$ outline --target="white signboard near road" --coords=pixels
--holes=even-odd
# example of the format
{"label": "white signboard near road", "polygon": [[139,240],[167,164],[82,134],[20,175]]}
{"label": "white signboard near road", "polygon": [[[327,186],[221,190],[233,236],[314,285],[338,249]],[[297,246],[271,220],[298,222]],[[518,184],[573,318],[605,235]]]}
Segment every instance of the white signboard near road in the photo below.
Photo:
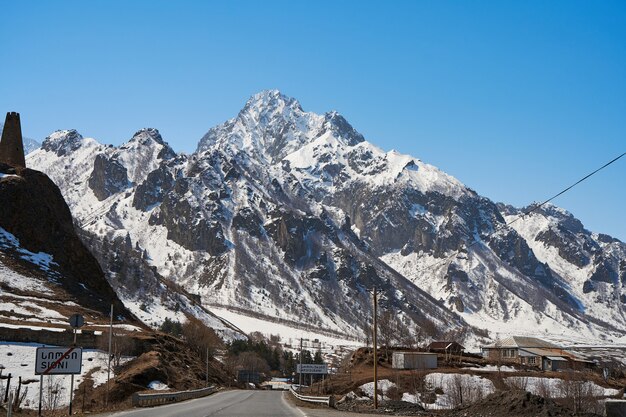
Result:
{"label": "white signboard near road", "polygon": [[328,374],[328,371],[327,364],[297,364],[297,371],[298,373],[307,374]]}
{"label": "white signboard near road", "polygon": [[82,349],[71,347],[39,347],[36,351],[35,375],[39,375],[81,374],[82,365]]}

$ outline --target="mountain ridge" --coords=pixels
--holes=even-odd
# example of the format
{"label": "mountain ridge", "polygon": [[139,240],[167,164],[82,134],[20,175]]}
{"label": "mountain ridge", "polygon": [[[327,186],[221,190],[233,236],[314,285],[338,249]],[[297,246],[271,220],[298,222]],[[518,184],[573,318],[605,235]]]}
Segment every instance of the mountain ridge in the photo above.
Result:
{"label": "mountain ridge", "polygon": [[[575,263],[552,269],[553,258],[538,260],[531,247],[539,248],[535,238],[505,225],[506,210],[463,185],[460,181],[413,157],[392,151],[385,152],[368,142],[335,111],[320,115],[305,112],[298,101],[271,89],[253,96],[235,118],[208,130],[192,155],[176,154],[164,143],[140,148],[152,156],[143,159],[135,147],[109,147],[85,139],[71,156],[54,154],[43,148],[28,158],[58,179],[80,224],[96,236],[128,235],[133,245],[143,249],[154,268],[192,292],[224,304],[280,316],[298,318],[357,335],[371,314],[365,287],[376,282],[387,290],[388,304],[408,326],[428,327],[427,320],[441,331],[474,325],[474,335],[483,322],[499,330],[499,322],[519,321],[527,329],[544,322],[546,331],[582,333],[599,338],[604,329],[619,337],[626,328],[622,304],[606,297],[598,303],[616,313],[615,324],[603,323],[595,301],[570,285],[567,276]],[[605,269],[623,274],[624,243],[618,242]],[[460,256],[426,275],[415,272],[439,261],[459,250]],[[595,288],[622,296],[618,281],[594,281]],[[331,299],[331,294],[361,310],[356,316]],[[414,307],[418,301],[430,306],[430,313],[421,314]],[[71,161],[78,167],[71,173],[58,169]],[[480,248],[468,247],[468,243],[481,240]],[[583,299],[586,312],[578,307]]]}

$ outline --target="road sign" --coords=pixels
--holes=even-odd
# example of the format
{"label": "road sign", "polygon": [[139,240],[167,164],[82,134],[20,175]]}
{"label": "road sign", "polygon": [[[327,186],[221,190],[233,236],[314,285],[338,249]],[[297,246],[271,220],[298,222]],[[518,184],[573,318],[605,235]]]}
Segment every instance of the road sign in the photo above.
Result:
{"label": "road sign", "polygon": [[307,374],[328,374],[328,369],[327,364],[297,364],[297,371],[298,373]]}
{"label": "road sign", "polygon": [[75,328],[79,328],[83,326],[84,324],[84,318],[82,315],[78,314],[73,314],[69,319],[69,323],[71,327]]}
{"label": "road sign", "polygon": [[36,349],[36,354],[35,375],[42,375],[77,374],[81,374],[82,362],[82,349],[71,347],[58,347],[54,348],[48,347],[40,347]]}

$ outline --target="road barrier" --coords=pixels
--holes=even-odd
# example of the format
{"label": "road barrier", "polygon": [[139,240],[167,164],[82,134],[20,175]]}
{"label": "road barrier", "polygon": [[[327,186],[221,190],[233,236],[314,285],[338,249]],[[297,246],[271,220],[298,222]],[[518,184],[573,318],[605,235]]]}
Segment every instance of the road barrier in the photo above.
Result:
{"label": "road barrier", "polygon": [[136,407],[153,406],[176,402],[203,397],[216,392],[215,386],[201,389],[175,392],[143,394],[137,393],[133,394],[132,399],[132,405]]}
{"label": "road barrier", "polygon": [[322,397],[314,396],[307,396],[301,395],[294,390],[291,386],[289,390],[294,397],[302,401],[313,403],[325,404],[330,407],[335,407],[335,403],[334,396],[326,396]]}

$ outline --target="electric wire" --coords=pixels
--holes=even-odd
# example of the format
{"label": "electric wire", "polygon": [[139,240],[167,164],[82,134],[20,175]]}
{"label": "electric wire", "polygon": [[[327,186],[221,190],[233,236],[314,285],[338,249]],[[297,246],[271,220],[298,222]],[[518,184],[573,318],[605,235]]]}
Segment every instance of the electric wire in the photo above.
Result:
{"label": "electric wire", "polygon": [[[535,204],[512,220],[508,222],[499,224],[492,232],[485,235],[484,238],[488,238],[494,235],[503,228],[507,227],[526,216],[527,216],[568,191],[618,160],[626,155],[626,151],[620,155],[605,164],[599,168],[588,174],[574,183],[553,196],[538,204]],[[456,250],[453,254],[449,255],[441,260],[429,265],[423,267],[416,270],[415,273],[420,273],[436,267],[454,259],[464,250],[482,242],[482,240],[475,240],[472,242]]]}

